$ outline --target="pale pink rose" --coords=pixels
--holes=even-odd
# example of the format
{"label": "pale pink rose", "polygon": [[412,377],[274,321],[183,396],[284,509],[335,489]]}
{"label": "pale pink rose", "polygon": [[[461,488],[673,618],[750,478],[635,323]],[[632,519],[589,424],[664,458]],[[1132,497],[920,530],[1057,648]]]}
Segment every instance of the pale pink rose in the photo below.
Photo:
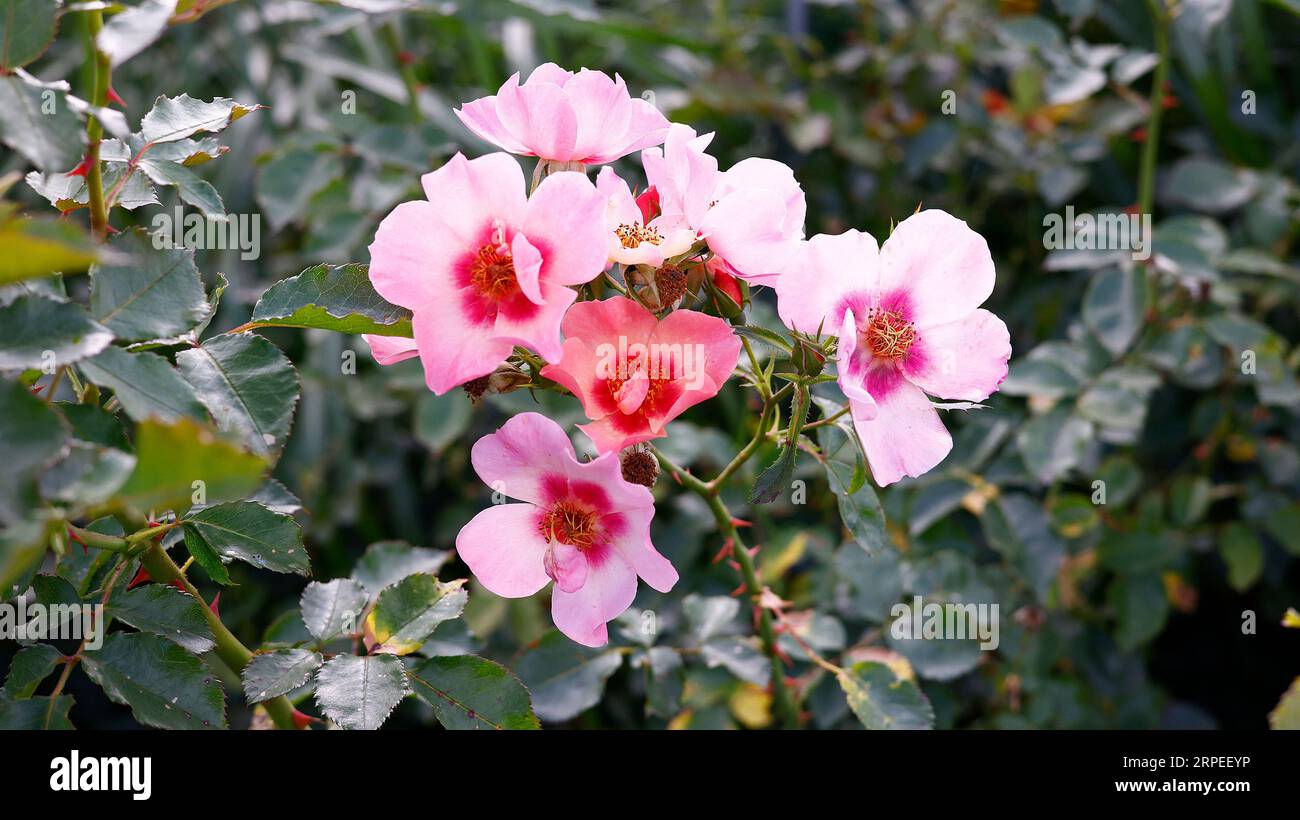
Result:
{"label": "pale pink rose", "polygon": [[580,426],[601,453],[615,453],[626,447],[664,436],[665,425],[690,407],[716,395],[736,365],[742,343],[725,320],[688,310],[676,310],[661,320],[639,304],[622,296],[605,300],[579,303],[570,308],[563,321],[565,339],[562,358],[542,369],[542,375],[570,389],[580,400],[591,423]]}
{"label": "pale pink rose", "polygon": [[618,455],[610,453],[585,463],[578,460],[571,442],[557,423],[535,412],[512,417],[497,432],[477,440],[470,454],[477,475],[496,491],[525,503],[498,504],[479,513],[457,534],[456,551],[475,576],[491,592],[510,599],[531,596],[553,581],[552,616],[558,629],[575,642],[595,648],[608,642],[606,624],[626,610],[635,598],[638,576],[658,592],[668,592],[678,580],[678,573],[650,542],[650,526],[654,513],[653,496],[647,488],[623,480]]}
{"label": "pale pink rose", "polygon": [[[605,200],[582,173],[562,172],[548,176],[528,198],[522,170],[514,157],[497,152],[471,161],[458,154],[441,168],[421,178],[427,199],[401,203],[381,222],[371,247],[370,279],[386,300],[413,311],[414,346],[423,364],[429,388],[438,395],[468,381],[491,373],[520,344],[550,360],[560,357],[560,318],[577,297],[571,286],[586,283],[605,270],[608,246],[604,226]],[[409,344],[390,340],[373,349],[382,364],[413,356]]]}
{"label": "pale pink rose", "polygon": [[695,240],[695,232],[679,220],[675,223],[660,216],[646,221],[643,209],[624,180],[619,177],[610,166],[605,166],[597,176],[596,187],[606,198],[606,227],[609,237],[609,261],[625,265],[646,265],[658,268],[667,259],[684,253],[690,249]]}
{"label": "pale pink rose", "polygon": [[574,73],[549,63],[537,67],[521,86],[517,72],[502,85],[497,94],[466,103],[455,113],[473,133],[509,152],[553,161],[603,164],[663,141],[669,122],[651,103],[630,96],[622,78],[586,69]]}
{"label": "pale pink rose", "polygon": [[986,241],[963,222],[940,210],[923,210],[899,224],[881,249],[871,235],[852,230],[835,236],[819,235],[803,244],[776,285],[779,314],[786,325],[805,334],[838,335],[839,384],[850,401],[853,421],[876,482],[883,487],[907,476],[920,476],[940,463],[952,448],[952,439],[926,393],[948,400],[981,401],[996,391],[1007,374],[1011,349],[1008,329],[997,316],[979,307],[992,292],[996,272]]}
{"label": "pale pink rose", "polygon": [[675,123],[669,129],[663,148],[649,148],[642,152],[642,162],[649,183],[659,194],[663,220],[689,225],[736,274],[754,284],[772,285],[803,237],[806,209],[805,196],[791,169],[783,163],[763,158],[746,158],[725,172],[719,172],[716,159],[705,153],[713,134],[699,136],[690,127]]}

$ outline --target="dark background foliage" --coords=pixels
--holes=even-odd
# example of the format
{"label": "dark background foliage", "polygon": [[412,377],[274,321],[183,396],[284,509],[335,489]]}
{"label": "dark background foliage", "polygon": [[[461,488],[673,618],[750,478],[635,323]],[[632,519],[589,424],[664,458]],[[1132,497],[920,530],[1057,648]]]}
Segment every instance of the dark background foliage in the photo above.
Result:
{"label": "dark background foliage", "polygon": [[[870,556],[846,531],[823,469],[810,457],[798,464],[807,499],[747,508],[744,494],[775,448],[747,466],[725,497],[736,516],[752,521],[764,580],[809,617],[804,636],[823,653],[852,660],[888,646],[908,657],[942,727],[1025,728],[1261,727],[1300,668],[1300,636],[1279,626],[1284,610],[1300,603],[1300,390],[1297,386],[1297,180],[1300,169],[1300,8],[1287,1],[1184,2],[1173,27],[1156,175],[1154,257],[1143,281],[1104,253],[1045,249],[1043,217],[1065,210],[1118,212],[1137,205],[1152,73],[1153,29],[1147,4],[1120,0],[769,2],[427,2],[407,4],[230,3],[168,33],[114,76],[133,123],[157,95],[226,96],[267,105],[223,133],[230,154],[200,169],[234,214],[262,214],[262,256],[249,262],[230,252],[200,251],[198,269],[231,280],[212,329],[239,326],[268,285],[320,262],[364,261],[377,222],[398,202],[418,195],[418,177],[456,151],[489,151],[458,124],[450,109],[545,61],[621,73],[635,94],[647,89],[670,118],[716,134],[712,149],[724,167],[747,156],[770,156],[792,165],[809,198],[807,234],[862,228],[880,238],[921,204],[950,211],[988,238],[999,275],[989,307],[1008,322],[1015,352],[1009,380],[987,409],[944,413],[958,446],[935,472],[878,493],[887,528]],[[416,362],[379,369],[357,336],[274,328],[263,332],[296,363],[304,383],[291,438],[275,474],[300,497],[315,579],[347,576],[367,544],[395,538],[443,550],[490,495],[468,466],[469,445],[513,413],[540,407],[563,425],[582,421],[576,400],[551,394],[495,396],[472,411],[463,396],[427,394]],[[654,540],[684,576],[667,597],[642,588],[626,634],[610,625],[621,658],[597,705],[561,720],[582,727],[765,726],[771,715],[751,658],[714,666],[706,645],[750,630],[748,614],[735,615],[712,637],[691,615],[740,583],[733,568],[710,560],[722,545],[701,502],[662,477]],[[472,584],[465,619],[438,636],[526,674],[550,625],[544,598],[505,602]],[[912,594],[1001,603],[1001,648],[986,654],[958,641],[911,648],[888,637],[888,604]],[[713,475],[750,435],[752,393],[734,384],[672,425],[662,449],[700,475]],[[222,596],[222,617],[250,647],[295,616],[302,579],[231,565],[236,586]],[[805,705],[818,728],[854,724],[840,691],[783,641],[812,690]],[[130,726],[130,715],[82,678],[72,684],[78,726]],[[79,37],[63,35],[30,71],[44,79],[76,78],[84,57]],[[637,668],[640,609],[654,611],[656,646],[682,649],[683,666]],[[778,328],[770,292],[757,294],[750,321]],[[409,699],[391,723],[430,724],[429,708]],[[153,206],[114,215],[114,227],[150,223]],[[1258,354],[1257,372],[1242,373],[1242,351]],[[1242,634],[1245,611],[1258,615],[1257,634]],[[357,374],[341,372],[347,350],[357,351]],[[1092,503],[1097,480],[1105,481],[1106,504]],[[19,195],[33,210],[46,204],[28,190]],[[631,179],[640,173],[632,157],[618,166]],[[26,166],[6,152],[0,171]],[[442,578],[468,575],[454,562]]]}

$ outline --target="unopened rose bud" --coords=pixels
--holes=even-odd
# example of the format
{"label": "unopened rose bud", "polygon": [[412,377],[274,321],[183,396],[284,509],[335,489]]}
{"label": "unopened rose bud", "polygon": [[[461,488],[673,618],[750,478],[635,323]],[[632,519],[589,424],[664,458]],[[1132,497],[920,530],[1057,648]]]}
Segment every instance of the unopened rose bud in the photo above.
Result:
{"label": "unopened rose bud", "polygon": [[492,373],[486,376],[471,380],[463,385],[464,390],[473,403],[477,403],[486,395],[508,393],[528,383],[531,379],[526,373],[508,364],[502,364]]}

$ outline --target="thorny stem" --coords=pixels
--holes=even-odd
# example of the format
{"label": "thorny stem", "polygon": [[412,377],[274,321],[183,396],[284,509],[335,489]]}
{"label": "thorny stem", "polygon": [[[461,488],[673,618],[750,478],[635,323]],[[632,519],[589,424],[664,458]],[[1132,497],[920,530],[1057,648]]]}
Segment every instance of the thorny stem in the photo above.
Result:
{"label": "thorny stem", "polygon": [[397,65],[407,93],[407,101],[409,113],[413,121],[419,122],[421,118],[418,100],[419,87],[413,66],[408,55],[401,47],[396,27],[391,22],[383,25],[380,30],[381,36],[393,59]]}
{"label": "thorny stem", "polygon": [[[92,113],[88,118],[87,132],[88,142],[86,182],[92,234],[99,240],[106,238],[108,230],[108,215],[103,190],[102,173],[99,158],[103,128],[101,122]],[[107,97],[111,79],[111,64],[108,56],[97,48],[97,37],[103,26],[102,10],[87,11],[86,44],[87,55],[94,68],[91,101],[94,106],[102,108],[107,105]]]}

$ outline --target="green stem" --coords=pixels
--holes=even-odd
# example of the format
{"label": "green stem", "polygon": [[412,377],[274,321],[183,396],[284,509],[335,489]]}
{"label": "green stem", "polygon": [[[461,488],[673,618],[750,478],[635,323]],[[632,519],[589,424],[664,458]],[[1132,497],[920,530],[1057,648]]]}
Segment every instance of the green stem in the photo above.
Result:
{"label": "green stem", "polygon": [[401,46],[399,37],[395,26],[391,22],[383,25],[380,30],[380,34],[397,66],[407,93],[407,99],[408,111],[412,121],[418,123],[421,118],[418,101],[418,83],[414,69]]}
{"label": "green stem", "polygon": [[[236,673],[241,673],[253,656],[252,652],[243,645],[224,624],[216,613],[212,611],[198,591],[180,570],[159,543],[152,543],[149,549],[141,554],[141,562],[153,580],[162,583],[178,581],[188,593],[203,604],[203,610],[216,642],[215,651],[218,657]],[[294,729],[293,705],[286,697],[281,696],[262,703],[278,729]]]}
{"label": "green stem", "polygon": [[746,591],[759,614],[759,636],[763,652],[769,659],[774,704],[784,726],[795,729],[799,726],[799,711],[785,679],[785,670],[778,652],[776,635],[770,611],[761,605],[762,585],[753,559],[737,529],[731,514],[712,485],[717,481],[705,483],[672,462],[657,450],[653,450],[663,469],[673,475],[682,485],[699,495],[710,507],[722,536],[731,542],[733,555],[740,568]]}
{"label": "green stem", "polygon": [[1154,189],[1160,125],[1164,104],[1165,88],[1169,73],[1169,31],[1170,19],[1167,11],[1162,5],[1162,0],[1147,0],[1152,18],[1157,63],[1153,77],[1145,139],[1141,158],[1138,200],[1138,214],[1149,214],[1153,213]]}
{"label": "green stem", "polygon": [[[88,142],[86,182],[92,234],[101,241],[108,235],[108,212],[104,198],[102,174],[99,158],[103,126],[93,114],[88,117],[87,132]],[[93,87],[90,100],[93,105],[101,108],[107,105],[108,90],[111,82],[111,64],[108,56],[97,48],[97,37],[103,26],[102,10],[87,11],[86,40],[87,57],[92,63],[94,70]]]}

